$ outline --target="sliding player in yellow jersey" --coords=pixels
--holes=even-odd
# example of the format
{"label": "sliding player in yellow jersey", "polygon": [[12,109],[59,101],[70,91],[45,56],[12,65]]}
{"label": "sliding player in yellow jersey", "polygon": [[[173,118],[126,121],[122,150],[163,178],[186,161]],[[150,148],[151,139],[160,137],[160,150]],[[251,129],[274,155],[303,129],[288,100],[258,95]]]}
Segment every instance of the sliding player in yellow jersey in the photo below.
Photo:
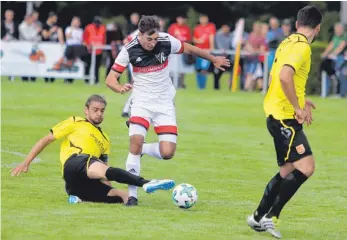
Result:
{"label": "sliding player in yellow jersey", "polygon": [[108,156],[110,152],[110,142],[108,136],[104,133],[99,126],[102,122],[104,118],[104,112],[107,104],[105,99],[99,95],[92,95],[87,100],[85,106],[85,112],[86,118],[78,117],[71,117],[59,123],[51,129],[50,133],[38,141],[22,163],[12,170],[12,176],[17,176],[22,172],[27,172],[32,161],[44,148],[55,140],[65,138],[61,144],[60,157],[63,177],[65,181],[66,191],[68,195],[76,196],[83,201],[93,202],[114,203],[126,203],[128,199],[128,192],[118,189],[114,189],[108,181],[115,181],[121,183],[133,185],[143,188],[145,192],[150,193],[159,189],[168,190],[174,187],[175,184],[173,180],[148,180],[130,173],[122,169],[108,166]]}
{"label": "sliding player in yellow jersey", "polygon": [[276,52],[275,58],[270,75],[270,86],[264,101],[264,108],[267,118],[267,128],[273,138],[277,157],[277,162],[280,169],[278,173],[271,179],[265,189],[264,194],[258,207],[252,215],[248,217],[247,222],[250,227],[257,231],[266,231],[277,238],[281,238],[280,232],[276,229],[277,221],[281,211],[285,205],[300,187],[314,172],[315,164],[312,152],[307,139],[303,131],[303,123],[306,122],[309,126],[312,121],[311,108],[315,108],[312,102],[305,99],[305,94],[306,84],[310,70],[311,62],[311,49],[310,45],[318,34],[320,30],[322,16],[319,10],[312,6],[307,6],[298,11],[296,24],[297,32],[291,35],[280,44]]}

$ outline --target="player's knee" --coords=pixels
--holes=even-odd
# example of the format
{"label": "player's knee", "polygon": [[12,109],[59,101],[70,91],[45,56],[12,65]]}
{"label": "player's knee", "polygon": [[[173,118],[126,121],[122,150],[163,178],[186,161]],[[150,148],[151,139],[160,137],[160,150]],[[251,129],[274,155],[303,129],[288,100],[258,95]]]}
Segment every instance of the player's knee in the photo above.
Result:
{"label": "player's knee", "polygon": [[313,175],[315,170],[315,166],[314,161],[313,163],[306,165],[301,171],[305,176],[309,177]]}
{"label": "player's knee", "polygon": [[169,160],[173,158],[175,153],[175,151],[170,149],[162,149],[164,150],[160,150],[161,155],[164,160]]}

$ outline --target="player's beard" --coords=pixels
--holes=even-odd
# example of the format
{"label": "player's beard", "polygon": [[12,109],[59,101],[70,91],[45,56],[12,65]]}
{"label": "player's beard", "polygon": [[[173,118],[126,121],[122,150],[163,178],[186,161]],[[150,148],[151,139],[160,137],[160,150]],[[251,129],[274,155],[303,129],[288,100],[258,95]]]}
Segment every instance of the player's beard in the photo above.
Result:
{"label": "player's beard", "polygon": [[89,121],[94,125],[100,125],[102,123],[103,119],[101,118],[93,118],[95,119],[89,118]]}

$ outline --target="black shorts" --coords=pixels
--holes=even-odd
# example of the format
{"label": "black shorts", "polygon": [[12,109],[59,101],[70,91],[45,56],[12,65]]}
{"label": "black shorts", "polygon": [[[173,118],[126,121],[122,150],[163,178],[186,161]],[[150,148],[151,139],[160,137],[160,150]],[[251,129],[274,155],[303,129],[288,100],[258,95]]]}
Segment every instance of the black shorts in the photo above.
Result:
{"label": "black shorts", "polygon": [[93,162],[101,160],[86,154],[74,154],[65,162],[64,169],[64,175],[65,185],[66,191],[68,195],[74,195],[79,197],[83,201],[93,202],[114,203],[123,203],[123,199],[117,196],[113,197],[107,196],[112,187],[107,185],[103,183],[98,179],[92,179],[88,178],[87,173],[87,165],[90,166]]}
{"label": "black shorts", "polygon": [[274,140],[275,150],[276,150],[277,160],[278,166],[282,166],[287,162],[294,162],[308,156],[313,155],[311,149],[307,139],[303,131],[302,124],[299,124],[296,119],[292,119],[278,120],[274,119],[271,114],[267,119],[267,127]]}

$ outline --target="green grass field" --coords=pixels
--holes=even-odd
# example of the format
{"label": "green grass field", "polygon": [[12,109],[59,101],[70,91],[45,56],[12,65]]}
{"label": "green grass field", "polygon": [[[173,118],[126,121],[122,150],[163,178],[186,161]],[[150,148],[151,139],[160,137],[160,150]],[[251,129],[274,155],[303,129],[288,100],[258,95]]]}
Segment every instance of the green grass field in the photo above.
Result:
{"label": "green grass field", "polygon": [[[47,133],[52,125],[72,115],[82,116],[85,99],[92,93],[100,93],[106,96],[108,103],[103,129],[110,137],[112,143],[110,164],[124,168],[128,150],[128,136],[126,127],[120,113],[127,96],[114,94],[103,85],[89,87],[81,81],[69,86],[60,81],[53,84],[46,84],[41,80],[36,83],[9,82],[6,78],[2,78],[1,98],[2,102],[1,174],[2,180],[2,239],[51,239],[156,239],[160,240],[183,239],[233,239],[237,240],[252,239],[272,239],[265,233],[254,233],[246,224],[245,219],[256,207],[267,182],[277,171],[275,155],[272,140],[267,131],[262,107],[263,95],[256,93],[231,93],[225,88],[219,92],[213,91],[211,79],[207,91],[197,91],[192,76],[188,81],[188,89],[178,91],[176,100],[179,135],[177,154],[172,161],[160,161],[146,156],[142,158],[142,175],[149,178],[173,178],[178,183],[188,182],[198,189],[199,199],[193,209],[183,210],[175,207],[171,200],[171,192],[160,192],[147,196],[140,188],[139,195],[140,205],[135,208],[127,208],[121,205],[91,204],[68,205],[63,180],[60,174],[59,143],[54,143],[39,155],[40,161],[32,164],[28,174],[11,178],[9,170],[24,159],[17,154],[26,154],[35,142]],[[280,228],[285,240],[314,239],[347,239],[347,173],[347,101],[343,99],[323,99],[312,97],[317,106],[313,125],[305,130],[317,161],[315,174],[298,192],[282,212]],[[146,141],[156,141],[152,127]],[[126,189],[125,185],[115,184],[119,188]]]}

